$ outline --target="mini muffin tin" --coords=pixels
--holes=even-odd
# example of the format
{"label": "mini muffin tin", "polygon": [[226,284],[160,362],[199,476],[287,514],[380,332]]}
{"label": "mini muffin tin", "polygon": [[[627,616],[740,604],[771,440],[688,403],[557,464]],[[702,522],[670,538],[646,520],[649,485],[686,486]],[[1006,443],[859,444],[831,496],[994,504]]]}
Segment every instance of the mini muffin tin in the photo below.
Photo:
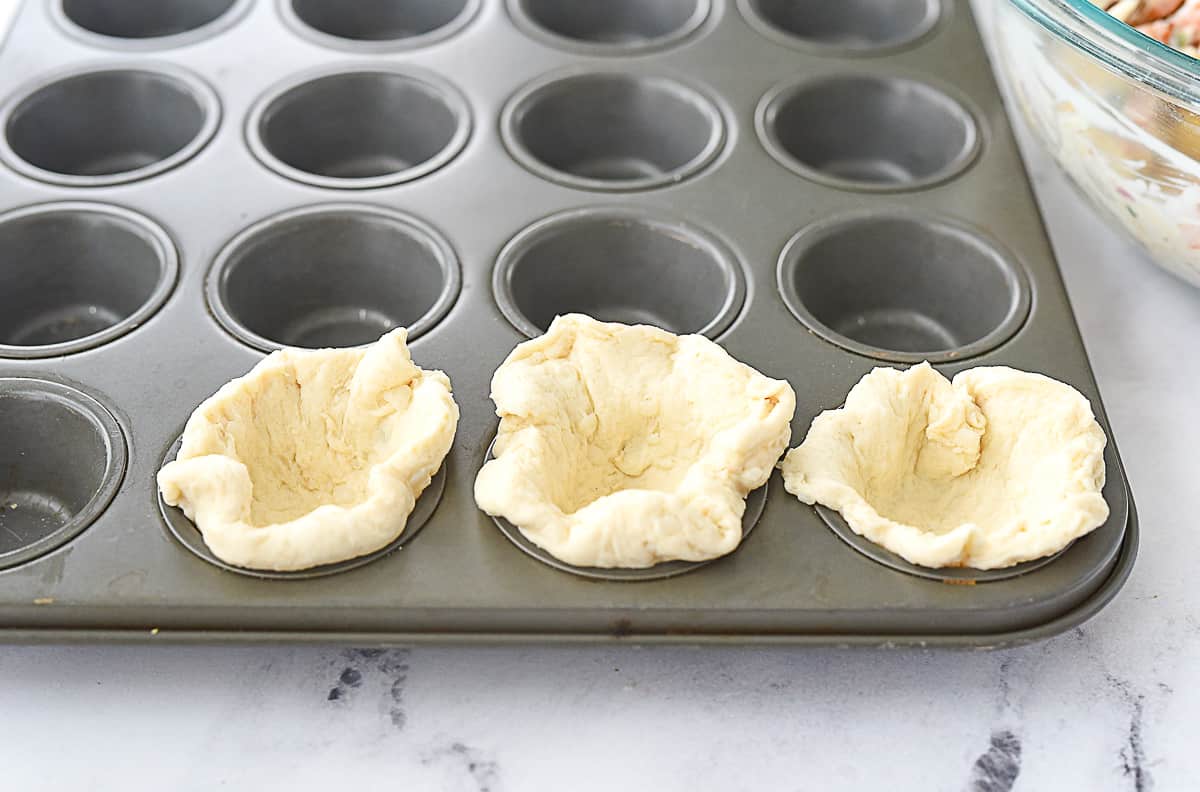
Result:
{"label": "mini muffin tin", "polygon": [[[997,646],[1047,637],[1084,621],[1114,596],[1134,563],[1138,525],[1123,470],[1049,244],[967,4],[961,0],[412,0],[357,4],[324,0],[168,0],[28,0],[0,52],[0,460],[0,633],[13,640],[585,641],[590,640]],[[760,493],[762,513],[735,554],[695,568],[652,570],[648,580],[598,580],[554,568],[518,548],[473,502],[473,480],[497,431],[489,378],[513,347],[569,311],[705,334],[766,375],[790,380],[798,397],[792,445],[872,367],[930,359],[947,375],[975,365],[1008,365],[1057,377],[1085,393],[1107,432],[1109,522],[1052,560],[996,581],[949,569],[928,578],[853,547],[775,479]],[[408,326],[415,361],[449,374],[462,415],[453,449],[400,549],[341,567],[278,579],[221,568],[175,509],[160,510],[154,478],[196,404],[280,345],[356,345],[398,325]]]}

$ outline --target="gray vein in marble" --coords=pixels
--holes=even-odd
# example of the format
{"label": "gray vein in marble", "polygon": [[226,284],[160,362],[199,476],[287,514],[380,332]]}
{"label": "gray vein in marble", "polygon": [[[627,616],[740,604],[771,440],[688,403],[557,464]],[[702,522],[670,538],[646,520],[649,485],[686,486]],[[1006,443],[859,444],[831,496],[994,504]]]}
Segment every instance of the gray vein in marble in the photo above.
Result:
{"label": "gray vein in marble", "polygon": [[341,667],[336,683],[327,691],[326,701],[335,704],[345,703],[362,685],[367,676],[380,680],[386,689],[385,697],[388,717],[393,727],[401,731],[407,723],[408,718],[405,703],[405,689],[407,684],[411,651],[407,649],[354,648],[342,651],[334,667]]}
{"label": "gray vein in marble", "polygon": [[339,676],[338,683],[329,692],[327,696],[327,701],[338,701],[344,699],[350,690],[360,687],[362,683],[362,675],[359,670],[351,666],[346,666]]}
{"label": "gray vein in marble", "polygon": [[1002,660],[1000,665],[998,674],[1000,694],[1000,700],[1001,710],[1005,711],[1012,708],[1012,697],[1011,684],[1009,678],[1012,669],[1013,657],[1010,655]]}
{"label": "gray vein in marble", "polygon": [[429,752],[422,756],[421,763],[426,766],[445,763],[465,773],[474,785],[477,792],[499,792],[500,780],[498,764],[493,760],[486,758],[479,750],[461,742],[454,742],[449,745]]}
{"label": "gray vein in marble", "polygon": [[1143,737],[1143,727],[1145,695],[1134,691],[1130,682],[1108,674],[1106,678],[1109,684],[1119,695],[1131,711],[1126,742],[1120,752],[1121,765],[1124,775],[1132,781],[1135,792],[1146,792],[1153,788],[1153,779],[1148,769]]}
{"label": "gray vein in marble", "polygon": [[1013,732],[1008,730],[999,730],[991,734],[989,749],[978,758],[973,767],[968,788],[968,792],[1011,792],[1021,769],[1021,742]]}

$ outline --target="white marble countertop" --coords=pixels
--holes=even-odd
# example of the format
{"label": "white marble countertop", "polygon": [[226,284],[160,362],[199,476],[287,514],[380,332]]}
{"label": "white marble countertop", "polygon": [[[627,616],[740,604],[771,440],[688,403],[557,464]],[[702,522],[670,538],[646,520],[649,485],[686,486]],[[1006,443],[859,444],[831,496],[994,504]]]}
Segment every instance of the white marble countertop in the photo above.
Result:
{"label": "white marble countertop", "polygon": [[[1200,293],[1163,274],[1091,214],[1039,150],[1024,146],[1140,510],[1143,537],[1133,577],[1112,605],[1079,630],[1034,646],[990,653],[861,650],[572,648],[361,650],[330,648],[124,647],[0,647],[0,787],[27,792],[68,789],[207,790],[220,786],[306,789],[381,788],[509,791],[542,789],[763,790],[1179,790],[1196,788],[1200,759],[1193,742],[1200,719],[1200,596],[1192,580],[1200,548],[1200,406]],[[16,3],[0,0],[0,29]]]}

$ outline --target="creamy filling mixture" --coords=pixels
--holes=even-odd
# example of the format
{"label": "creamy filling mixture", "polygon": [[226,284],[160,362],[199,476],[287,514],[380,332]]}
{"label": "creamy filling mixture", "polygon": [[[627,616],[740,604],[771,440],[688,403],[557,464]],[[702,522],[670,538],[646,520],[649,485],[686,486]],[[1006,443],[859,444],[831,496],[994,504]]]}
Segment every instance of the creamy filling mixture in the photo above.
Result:
{"label": "creamy filling mixture", "polygon": [[1194,57],[1200,57],[1200,0],[1090,0],[1093,4],[1157,40]]}

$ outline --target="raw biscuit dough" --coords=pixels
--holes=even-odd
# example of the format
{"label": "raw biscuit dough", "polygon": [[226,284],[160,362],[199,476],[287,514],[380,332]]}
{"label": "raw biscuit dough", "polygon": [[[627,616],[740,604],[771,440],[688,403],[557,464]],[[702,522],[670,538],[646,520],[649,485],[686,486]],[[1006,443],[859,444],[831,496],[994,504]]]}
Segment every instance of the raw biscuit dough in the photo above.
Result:
{"label": "raw biscuit dough", "polygon": [[358,557],[386,546],[402,533],[418,496],[428,485],[451,447],[459,415],[447,376],[439,371],[424,371],[413,364],[406,343],[406,331],[397,328],[367,348],[311,350],[286,349],[272,353],[246,375],[228,383],[196,409],[186,425],[179,455],[158,473],[158,483],[166,503],[181,507],[202,533],[209,548],[225,562],[248,568],[279,571],[298,570]]}
{"label": "raw biscuit dough", "polygon": [[764,484],[788,443],[796,396],[786,382],[770,379],[729,356],[720,346],[699,335],[678,336],[652,327],[600,322],[580,314],[558,317],[545,335],[519,345],[494,374],[491,393],[501,419],[492,459],[479,471],[474,498],[482,510],[513,522],[527,538],[561,560],[577,566],[644,568],[669,560],[705,561],[731,552],[740,544],[746,494]]}
{"label": "raw biscuit dough", "polygon": [[959,373],[952,383],[926,363],[904,371],[877,367],[850,391],[844,407],[817,416],[803,444],[789,453],[781,465],[786,488],[806,503],[819,503],[840,512],[853,531],[916,564],[928,567],[965,566],[995,570],[1053,554],[1104,523],[1110,513],[1101,492],[1105,480],[1104,451],[1106,439],[1085,397],[1072,387],[1047,377],[1003,367],[981,367]]}

